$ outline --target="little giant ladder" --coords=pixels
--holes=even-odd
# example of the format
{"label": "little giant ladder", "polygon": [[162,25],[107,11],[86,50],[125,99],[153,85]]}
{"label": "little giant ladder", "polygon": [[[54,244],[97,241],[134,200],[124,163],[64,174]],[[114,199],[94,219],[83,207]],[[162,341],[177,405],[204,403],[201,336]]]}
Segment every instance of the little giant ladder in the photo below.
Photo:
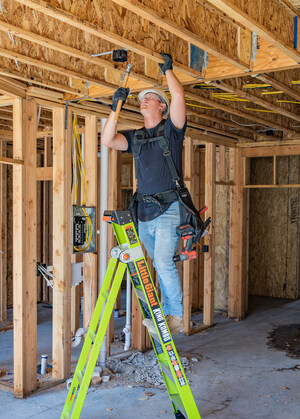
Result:
{"label": "little giant ladder", "polygon": [[129,270],[133,286],[144,318],[149,325],[148,330],[158,362],[172,405],[174,413],[176,418],[201,419],[196,404],[189,386],[164,315],[151,278],[144,254],[129,211],[105,211],[103,219],[111,223],[119,245],[111,250],[111,256],[101,289],[72,381],[62,413],[61,419],[72,418],[79,418],[99,354],[100,350],[116,300],[126,268]]}

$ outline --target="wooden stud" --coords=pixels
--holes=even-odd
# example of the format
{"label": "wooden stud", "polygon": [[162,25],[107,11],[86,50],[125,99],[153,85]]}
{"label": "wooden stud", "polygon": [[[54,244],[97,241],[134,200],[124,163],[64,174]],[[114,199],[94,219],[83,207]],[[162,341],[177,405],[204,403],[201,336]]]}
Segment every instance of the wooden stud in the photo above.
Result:
{"label": "wooden stud", "polygon": [[[44,240],[43,234],[42,221],[42,182],[37,182],[37,217],[37,261],[42,262],[42,244]],[[43,277],[41,277],[43,276],[37,277],[37,302],[41,302],[42,300],[42,289]],[[38,153],[37,158],[37,164],[40,165],[42,155]],[[38,180],[37,177],[36,180]]]}
{"label": "wooden stud", "polygon": [[70,375],[71,369],[71,326],[70,322],[71,302],[71,250],[70,246],[71,228],[71,133],[72,123],[71,112],[68,113],[66,130],[65,127],[65,110],[61,108],[53,110],[53,274],[55,278],[53,282],[53,378],[65,379]]}
{"label": "wooden stud", "polygon": [[15,98],[13,108],[14,116],[13,123],[14,127],[13,158],[24,160],[24,166],[19,165],[13,166],[13,230],[14,234],[13,247],[13,290],[14,322],[14,394],[16,398],[22,398],[32,393],[37,387],[37,316],[36,245],[36,214],[36,140],[37,108],[34,102]]}
{"label": "wooden stud", "polygon": [[[191,292],[191,286],[193,271],[193,265],[190,260],[183,263],[183,306],[184,310],[183,317],[183,325],[184,323],[183,332],[184,335],[190,335],[191,329],[191,307],[192,303]],[[187,137],[185,138],[184,157],[184,179],[186,186],[189,190],[193,197],[192,186],[193,162],[193,143],[191,138]]]}
{"label": "wooden stud", "polygon": [[212,220],[209,232],[206,237],[206,242],[209,247],[209,252],[204,255],[204,301],[203,324],[211,326],[214,322],[214,290],[215,268],[215,233],[214,222],[216,214],[215,208],[216,192],[216,188],[215,184],[216,178],[216,148],[215,144],[209,143],[206,146],[206,174],[205,197],[205,201],[208,208],[206,213],[206,217],[211,217]]}
{"label": "wooden stud", "polygon": [[[109,166],[108,179],[108,209],[117,209],[118,204],[117,200],[118,196],[118,189],[120,186],[120,182],[118,182],[118,151],[114,149],[109,149],[108,166]],[[107,354],[108,356],[110,353],[110,343],[114,341],[114,316],[112,314],[107,330],[106,346]],[[110,258],[110,252],[112,248],[116,245],[116,241],[114,235],[111,225],[108,225],[107,249],[108,253],[107,257]]]}
{"label": "wooden stud", "polygon": [[[1,248],[0,249],[2,253],[0,255],[0,321],[7,321],[7,168],[5,164],[0,167],[0,244]],[[1,156],[5,157],[6,153],[7,146],[3,141],[0,145],[0,152]]]}
{"label": "wooden stud", "polygon": [[[98,145],[97,122],[97,116],[87,116],[85,119],[84,155],[84,161],[86,181],[87,188],[86,195],[86,207],[95,206],[97,209],[97,157]],[[90,317],[94,310],[97,298],[98,281],[97,262],[97,253],[90,253],[88,254],[84,254],[83,258],[84,264],[84,303],[83,324],[86,326]]]}
{"label": "wooden stud", "polygon": [[221,145],[220,147],[219,145],[219,181],[224,182],[226,182],[226,147]]}
{"label": "wooden stud", "polygon": [[[202,208],[205,204],[206,206],[205,195],[205,186],[206,178],[205,180],[206,164],[205,160],[206,158],[206,153],[201,148],[200,155],[200,198],[199,196],[200,202],[200,206],[198,207]],[[201,252],[199,255],[199,279],[198,277],[199,285],[198,291],[199,297],[199,308],[202,308],[204,303],[204,253]],[[200,243],[204,245],[204,238],[202,238]],[[206,214],[205,212],[205,217],[207,217]]]}
{"label": "wooden stud", "polygon": [[229,260],[229,289],[228,316],[241,319],[245,317],[245,265],[244,234],[245,223],[244,219],[245,215],[245,202],[243,192],[243,172],[241,150],[235,150],[235,185],[230,188],[230,215]]}
{"label": "wooden stud", "polygon": [[[193,201],[196,208],[199,209],[201,208],[200,203],[200,173],[201,169],[200,162],[200,147],[195,148],[193,145]],[[201,253],[198,245],[197,247],[197,258],[192,262],[193,266],[193,270],[191,292],[191,298],[192,300],[191,305],[192,309],[199,309],[199,262],[200,258],[199,257]]]}
{"label": "wooden stud", "polygon": [[[49,256],[49,235],[50,237],[49,224],[49,182],[44,181],[43,184],[43,261],[47,266],[50,265]],[[51,157],[51,139],[48,135],[44,139],[44,160],[43,162],[44,168],[48,168],[52,164]],[[46,280],[43,279],[43,293],[42,300],[45,302],[49,302],[49,288],[47,284]],[[38,179],[38,173],[37,176]]]}

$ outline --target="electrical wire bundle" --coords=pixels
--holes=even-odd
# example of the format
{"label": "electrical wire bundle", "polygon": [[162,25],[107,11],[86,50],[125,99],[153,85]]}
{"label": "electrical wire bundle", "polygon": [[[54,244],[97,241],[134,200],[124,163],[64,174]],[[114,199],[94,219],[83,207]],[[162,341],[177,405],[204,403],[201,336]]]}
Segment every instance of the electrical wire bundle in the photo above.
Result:
{"label": "electrical wire bundle", "polygon": [[79,130],[77,116],[78,115],[74,114],[73,125],[73,142],[72,146],[73,150],[73,205],[76,205],[77,201],[78,191],[78,180],[77,176],[75,176],[77,168],[80,176],[82,188],[82,207],[80,210],[82,214],[86,219],[86,235],[85,242],[82,247],[78,247],[74,245],[74,250],[78,252],[83,252],[89,248],[92,238],[93,233],[93,229],[92,222],[84,206],[86,206],[87,188],[86,175],[82,155],[81,148],[81,144]]}
{"label": "electrical wire bundle", "polygon": [[[44,265],[39,262],[37,264],[37,268],[38,272],[42,275],[45,280],[47,284],[47,286],[49,286],[53,289],[54,289],[53,284],[53,280],[55,277],[52,273],[48,271]],[[52,278],[52,279],[47,278],[49,277]]]}

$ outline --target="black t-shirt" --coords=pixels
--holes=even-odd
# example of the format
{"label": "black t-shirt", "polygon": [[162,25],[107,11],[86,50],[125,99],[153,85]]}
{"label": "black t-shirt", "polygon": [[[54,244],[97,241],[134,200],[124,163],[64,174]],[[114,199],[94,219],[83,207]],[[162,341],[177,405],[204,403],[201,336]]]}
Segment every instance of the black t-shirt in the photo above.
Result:
{"label": "black t-shirt", "polygon": [[[152,195],[161,192],[176,188],[175,182],[174,182],[168,165],[158,141],[152,141],[144,144],[141,148],[141,152],[139,156],[139,169],[138,192],[142,194]],[[169,147],[178,175],[182,180],[182,152],[184,136],[186,128],[186,121],[183,129],[177,129],[173,124],[169,116],[165,122],[165,134],[169,142]],[[142,200],[138,206],[138,217],[140,221],[149,221],[155,219],[169,208],[171,204],[164,204],[158,205],[154,203],[146,203]],[[128,142],[128,147],[127,152],[132,153],[131,144],[134,138],[135,130],[122,132]],[[153,138],[156,133],[157,126],[150,129],[146,129],[146,138]]]}

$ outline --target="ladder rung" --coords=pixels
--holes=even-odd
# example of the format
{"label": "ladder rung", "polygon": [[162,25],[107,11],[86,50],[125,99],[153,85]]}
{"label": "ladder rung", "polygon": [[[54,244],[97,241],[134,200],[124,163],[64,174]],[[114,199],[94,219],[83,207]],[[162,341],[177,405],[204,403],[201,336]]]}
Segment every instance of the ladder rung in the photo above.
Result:
{"label": "ladder rung", "polygon": [[176,385],[173,377],[169,368],[167,367],[162,363],[160,363],[160,365],[162,369],[164,374],[172,381],[176,388]]}
{"label": "ladder rung", "polygon": [[79,383],[80,385],[82,382],[83,377],[82,372],[78,371],[77,373],[76,371],[76,376]]}
{"label": "ladder rung", "polygon": [[135,291],[136,289],[136,293],[139,299],[146,303],[147,303],[146,297],[145,297],[144,293],[140,290],[136,288]]}
{"label": "ladder rung", "polygon": [[89,332],[89,336],[93,343],[94,343],[96,336],[95,332],[91,331]]}
{"label": "ladder rung", "polygon": [[101,295],[107,300],[109,296],[109,293],[106,291],[102,291]]}

